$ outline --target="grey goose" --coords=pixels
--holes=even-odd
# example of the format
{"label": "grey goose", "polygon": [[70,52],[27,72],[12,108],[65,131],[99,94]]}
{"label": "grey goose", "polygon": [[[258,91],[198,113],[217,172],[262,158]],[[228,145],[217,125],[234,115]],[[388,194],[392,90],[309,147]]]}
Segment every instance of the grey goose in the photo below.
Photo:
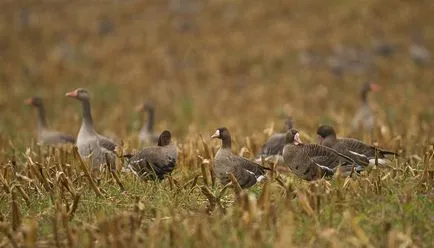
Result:
{"label": "grey goose", "polygon": [[214,162],[214,171],[217,177],[223,185],[227,185],[230,181],[229,173],[232,173],[242,188],[246,188],[250,187],[254,185],[258,182],[265,178],[265,168],[258,164],[247,159],[233,154],[231,150],[231,136],[227,128],[223,127],[217,129],[215,133],[210,137],[220,139],[222,140],[222,145],[219,149],[215,155]]}
{"label": "grey goose", "polygon": [[153,131],[155,115],[155,109],[153,105],[147,102],[143,103],[145,104],[141,104],[136,107],[136,111],[140,112],[138,113],[146,112],[147,116],[147,120],[146,121],[143,125],[139,132],[138,138],[142,146],[143,145],[156,144],[159,138],[159,135]]}
{"label": "grey goose", "polygon": [[[110,165],[113,171],[115,168],[115,158],[116,160],[115,150],[118,145],[111,140],[97,133],[94,128],[93,121],[91,113],[90,98],[88,91],[82,88],[79,88],[75,90],[67,93],[65,95],[80,101],[82,105],[82,123],[77,138],[76,145],[78,148],[78,152],[83,160],[89,159],[90,165],[92,170],[99,170],[107,161]],[[105,160],[107,156],[108,161]]]}
{"label": "grey goose", "polygon": [[176,145],[171,140],[171,134],[168,130],[164,130],[160,135],[158,141],[157,146],[152,146],[146,147],[130,158],[128,164],[128,168],[138,177],[142,179],[155,179],[157,178],[161,180],[164,179],[164,176],[172,172],[176,165],[177,155],[177,149]]}
{"label": "grey goose", "polygon": [[380,149],[368,144],[366,144],[359,140],[351,138],[337,138],[336,132],[332,126],[326,125],[322,125],[318,128],[317,133],[320,140],[320,144],[334,149],[339,152],[350,157],[354,160],[361,165],[375,164],[375,157],[377,152],[377,160],[378,164],[386,164],[390,161],[386,157],[386,155],[398,155],[394,152]]}
{"label": "grey goose", "polygon": [[371,132],[373,129],[375,125],[375,117],[369,104],[368,99],[368,93],[372,91],[372,92],[376,92],[380,90],[380,86],[377,84],[369,82],[366,82],[363,86],[361,90],[361,95],[362,105],[360,106],[352,120],[352,126],[353,130],[357,130],[361,128],[362,128],[366,131]]}
{"label": "grey goose", "polygon": [[268,161],[273,162],[277,160],[279,164],[283,164],[283,159],[282,155],[283,149],[286,143],[285,142],[286,132],[292,128],[293,128],[293,120],[291,116],[288,116],[286,120],[285,121],[285,131],[281,133],[276,133],[270,136],[263,146],[262,145],[261,150],[257,155],[255,161],[259,163],[261,162],[261,156],[266,161]]}
{"label": "grey goose", "polygon": [[334,150],[327,147],[315,144],[303,144],[300,138],[299,132],[295,129],[292,129],[286,133],[286,144],[283,150],[283,158],[286,165],[290,167],[291,171],[298,177],[309,181],[332,175],[338,170],[344,174],[351,172],[355,167],[356,171],[360,169],[352,159],[339,153]]}
{"label": "grey goose", "polygon": [[36,108],[38,116],[37,123],[37,143],[40,145],[50,145],[54,146],[59,145],[71,143],[71,144],[75,143],[75,138],[69,135],[53,130],[49,129],[47,124],[46,117],[45,106],[44,108],[43,100],[39,97],[32,97],[25,100],[25,104],[30,105]]}
{"label": "grey goose", "polygon": [[412,42],[410,46],[409,51],[411,57],[416,65],[421,66],[428,65],[431,61],[431,53],[423,44],[422,40],[422,36],[420,33],[416,33],[412,35]]}

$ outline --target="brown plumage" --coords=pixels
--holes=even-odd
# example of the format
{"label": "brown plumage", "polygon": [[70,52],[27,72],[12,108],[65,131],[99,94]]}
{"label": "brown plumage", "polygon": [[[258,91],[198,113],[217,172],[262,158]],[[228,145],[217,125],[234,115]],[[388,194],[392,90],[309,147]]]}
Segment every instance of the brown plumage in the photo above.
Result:
{"label": "brown plumage", "polygon": [[332,176],[338,168],[343,173],[351,172],[353,168],[356,164],[352,159],[339,153],[334,150],[324,146],[313,144],[303,144],[299,136],[299,131],[292,129],[286,133],[286,144],[283,150],[283,156],[285,164],[289,166],[292,172],[299,177],[306,180],[314,180],[326,176]]}
{"label": "brown plumage", "polygon": [[40,97],[32,97],[25,100],[25,104],[30,105],[36,108],[38,113],[37,128],[37,140],[38,144],[43,145],[60,145],[70,143],[72,144],[75,143],[75,138],[71,136],[54,130],[50,130],[47,125],[45,110],[44,106],[43,101]]}
{"label": "brown plumage", "polygon": [[166,130],[161,133],[159,137],[157,146],[146,147],[139,152],[135,155],[131,157],[129,161],[128,168],[137,176],[142,179],[153,179],[157,178],[161,180],[163,179],[165,175],[171,173],[176,166],[177,154],[177,148],[175,144],[171,142],[171,133]]}
{"label": "brown plumage", "polygon": [[[115,149],[117,145],[109,139],[103,136],[98,134],[95,130],[93,126],[93,120],[91,115],[90,98],[88,91],[82,88],[79,88],[75,90],[67,93],[66,92],[66,96],[71,97],[80,101],[83,109],[82,114],[83,115],[82,122],[78,135],[76,144],[81,158],[85,160],[89,157],[90,165],[93,170],[97,170],[101,168],[107,161],[113,170],[115,169]],[[108,161],[105,160],[107,155]]]}
{"label": "brown plumage", "polygon": [[242,188],[247,188],[252,186],[263,179],[265,172],[265,168],[258,164],[239,156],[233,154],[231,150],[231,137],[229,132],[227,128],[223,127],[216,130],[215,134],[210,137],[215,138],[222,139],[222,146],[217,152],[215,156],[214,163],[214,170],[221,183],[225,185],[230,182],[229,173],[233,174]]}
{"label": "brown plumage", "polygon": [[380,149],[370,145],[364,143],[356,139],[348,138],[337,138],[334,128],[328,125],[323,125],[318,128],[317,133],[320,139],[320,144],[334,149],[339,152],[345,155],[350,157],[358,163],[358,164],[366,166],[370,163],[373,164],[375,163],[375,157],[377,152],[377,158],[378,164],[384,164],[388,162],[385,155],[398,155],[393,152]]}

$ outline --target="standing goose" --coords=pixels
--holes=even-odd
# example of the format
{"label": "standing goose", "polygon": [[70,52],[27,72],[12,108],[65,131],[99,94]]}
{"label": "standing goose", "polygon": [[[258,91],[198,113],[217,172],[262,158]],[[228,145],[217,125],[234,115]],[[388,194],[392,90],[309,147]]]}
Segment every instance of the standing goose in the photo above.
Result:
{"label": "standing goose", "polygon": [[144,104],[140,104],[140,105],[136,107],[136,111],[141,112],[146,112],[147,114],[147,119],[146,121],[139,132],[139,136],[138,137],[141,144],[155,144],[159,139],[159,138],[158,134],[154,133],[153,130],[155,114],[155,109],[150,103],[146,102]]}
{"label": "standing goose", "polygon": [[419,66],[423,66],[429,64],[431,60],[431,53],[423,44],[422,40],[422,36],[419,34],[413,34],[412,38],[412,42],[410,47],[409,49],[410,55],[412,58],[415,64]]}
{"label": "standing goose", "polygon": [[[89,159],[92,170],[98,170],[103,165],[107,162],[110,164],[112,170],[116,169],[115,168],[115,149],[117,145],[109,139],[103,136],[98,134],[95,130],[93,126],[93,122],[91,114],[90,99],[87,89],[79,88],[75,90],[67,93],[66,92],[66,96],[74,98],[78,100],[82,103],[82,124],[79,131],[76,144],[78,148],[79,153],[82,159]],[[108,161],[105,159],[107,154]]]}
{"label": "standing goose", "polygon": [[34,106],[38,110],[37,133],[37,143],[40,145],[60,145],[70,143],[75,143],[75,138],[69,135],[56,131],[48,129],[46,120],[46,116],[43,101],[40,97],[32,97],[25,100],[25,104]]}
{"label": "standing goose", "polygon": [[308,181],[318,179],[325,176],[332,176],[338,169],[344,173],[351,172],[356,163],[352,159],[341,154],[332,149],[324,146],[313,144],[303,144],[300,138],[299,131],[292,129],[286,133],[286,140],[287,144],[283,150],[283,156],[285,164],[288,165],[294,174],[303,179]]}
{"label": "standing goose", "polygon": [[230,182],[229,173],[233,174],[242,188],[247,188],[252,186],[266,177],[264,177],[265,172],[264,169],[267,169],[251,161],[239,156],[232,154],[231,147],[231,137],[229,132],[227,128],[223,127],[224,128],[218,128],[211,138],[217,138],[222,140],[222,146],[217,152],[215,156],[214,163],[214,170],[221,183],[225,185]]}
{"label": "standing goose", "polygon": [[165,175],[172,172],[176,165],[177,155],[177,148],[175,144],[171,142],[171,133],[166,130],[161,133],[159,137],[157,146],[153,146],[147,147],[143,149],[139,152],[130,158],[129,162],[128,167],[134,174],[140,178],[145,179],[147,178],[152,179],[156,177],[161,180],[163,179]]}
{"label": "standing goose", "polygon": [[377,152],[377,158],[378,164],[385,164],[390,161],[386,159],[385,155],[398,155],[395,153],[390,151],[382,150],[370,145],[364,143],[356,139],[348,138],[337,138],[334,128],[328,125],[323,125],[318,128],[317,133],[320,139],[320,144],[334,149],[338,152],[343,154],[354,159],[358,163],[365,166],[370,163],[375,165],[375,156]]}
{"label": "standing goose", "polygon": [[375,123],[375,118],[369,105],[368,100],[368,93],[371,91],[376,92],[380,90],[380,86],[377,84],[368,82],[363,85],[361,92],[362,106],[357,110],[356,114],[352,120],[352,126],[353,130],[358,130],[360,126],[361,127],[366,131],[370,132],[373,130]]}
{"label": "standing goose", "polygon": [[255,161],[259,163],[261,162],[261,157],[264,157],[264,160],[267,161],[273,162],[277,160],[279,164],[283,163],[283,159],[282,155],[283,149],[286,143],[285,144],[286,131],[287,131],[293,128],[293,120],[291,116],[288,116],[285,122],[285,132],[281,133],[276,133],[270,136],[269,138],[264,145],[263,145],[259,154],[257,154]]}

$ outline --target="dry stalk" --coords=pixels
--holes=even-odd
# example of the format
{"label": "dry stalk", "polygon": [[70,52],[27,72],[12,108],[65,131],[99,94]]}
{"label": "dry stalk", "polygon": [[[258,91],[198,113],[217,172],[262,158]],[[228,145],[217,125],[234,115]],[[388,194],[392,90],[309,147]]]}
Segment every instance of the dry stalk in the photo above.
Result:
{"label": "dry stalk", "polygon": [[76,211],[77,210],[79,201],[81,196],[80,193],[78,193],[74,195],[74,197],[73,202],[69,208],[69,210],[67,214],[69,217],[70,222],[73,219],[74,215],[74,214]]}
{"label": "dry stalk", "polygon": [[207,210],[207,211],[209,214],[213,212],[217,203],[216,197],[214,195],[207,186],[202,186],[201,189],[202,193],[205,195],[208,200],[210,204]]}
{"label": "dry stalk", "polygon": [[34,163],[32,159],[29,157],[28,156],[28,160],[29,162],[28,167],[31,169],[32,173],[38,180],[42,185],[47,192],[50,192],[51,190],[51,189],[47,181],[45,181],[45,178],[41,175],[42,171],[38,170],[38,168],[36,168],[36,163]]}
{"label": "dry stalk", "polygon": [[2,233],[7,237],[10,242],[12,246],[12,247],[17,248],[19,247],[16,241],[8,227],[8,224],[3,222],[0,222],[0,233]]}
{"label": "dry stalk", "polygon": [[27,206],[30,207],[30,201],[29,197],[22,187],[17,181],[13,186],[13,188],[17,188],[19,193],[20,193],[23,198],[25,201]]}
{"label": "dry stalk", "polygon": [[242,190],[242,189],[235,176],[231,173],[229,173],[229,177],[231,181],[235,192],[237,196],[239,196]]}
{"label": "dry stalk", "polygon": [[16,200],[16,196],[14,191],[12,189],[11,194],[11,203],[12,227],[12,228],[15,232],[21,224],[21,216],[18,204]]}
{"label": "dry stalk", "polygon": [[30,221],[27,223],[23,224],[22,230],[24,239],[24,247],[36,247],[36,243],[38,235],[38,226],[36,222],[37,221]]}
{"label": "dry stalk", "polygon": [[10,194],[11,192],[11,190],[6,180],[0,172],[0,182],[2,183],[3,187],[4,188],[6,193]]}
{"label": "dry stalk", "polygon": [[204,152],[206,156],[205,158],[207,159],[211,159],[213,157],[211,152],[208,146],[204,140],[201,134],[200,136],[201,140],[204,150]]}
{"label": "dry stalk", "polygon": [[73,148],[73,152],[75,156],[79,161],[79,165],[80,167],[83,171],[96,195],[99,197],[104,197],[99,188],[94,181],[87,166],[86,166],[84,162],[79,155],[77,146],[74,146]]}
{"label": "dry stalk", "polygon": [[264,183],[261,195],[260,196],[258,202],[258,206],[263,210],[267,211],[270,207],[270,184],[268,181]]}
{"label": "dry stalk", "polygon": [[60,214],[62,223],[65,230],[65,232],[67,239],[67,243],[68,247],[74,247],[74,239],[72,231],[69,225],[69,217],[67,213],[65,212],[65,208],[63,207],[61,207],[61,212]]}
{"label": "dry stalk", "polygon": [[121,192],[125,192],[126,190],[118,175],[117,171],[113,170],[110,170],[112,177],[113,177],[120,188]]}
{"label": "dry stalk", "polygon": [[56,246],[58,248],[62,247],[61,244],[59,235],[58,230],[59,230],[58,221],[59,218],[58,217],[59,214],[56,214],[56,215],[52,217],[53,231],[53,235]]}

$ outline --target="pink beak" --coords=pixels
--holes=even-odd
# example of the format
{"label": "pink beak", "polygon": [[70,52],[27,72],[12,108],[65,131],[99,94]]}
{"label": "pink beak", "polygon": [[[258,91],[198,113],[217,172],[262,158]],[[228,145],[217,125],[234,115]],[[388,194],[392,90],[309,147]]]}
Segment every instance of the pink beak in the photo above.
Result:
{"label": "pink beak", "polygon": [[32,98],[29,98],[25,100],[24,103],[28,105],[34,104],[33,103],[33,102]]}
{"label": "pink beak", "polygon": [[319,135],[317,135],[317,140],[319,144],[321,144],[323,140],[323,138]]}
{"label": "pink beak", "polygon": [[304,143],[302,142],[299,134],[300,133],[296,133],[294,137],[294,143],[295,145],[302,144]]}
{"label": "pink beak", "polygon": [[72,97],[77,97],[78,95],[77,91],[75,90],[70,92],[69,92],[65,94],[65,96]]}
{"label": "pink beak", "polygon": [[374,92],[378,92],[381,88],[381,86],[375,83],[371,83],[370,85],[370,89]]}
{"label": "pink beak", "polygon": [[135,107],[135,111],[138,112],[142,111],[143,108],[143,104],[140,104]]}

